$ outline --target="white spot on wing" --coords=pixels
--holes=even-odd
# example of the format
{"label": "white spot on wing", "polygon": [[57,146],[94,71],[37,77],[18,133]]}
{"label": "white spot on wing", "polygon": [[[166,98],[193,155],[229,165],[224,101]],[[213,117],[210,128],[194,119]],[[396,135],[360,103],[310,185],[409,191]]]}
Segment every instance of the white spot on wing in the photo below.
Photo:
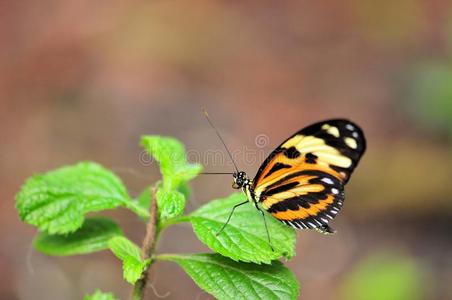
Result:
{"label": "white spot on wing", "polygon": [[344,127],[347,129],[351,131],[353,131],[355,129],[353,125],[349,124],[348,124]]}
{"label": "white spot on wing", "polygon": [[336,195],[339,193],[339,190],[335,188],[333,188],[332,187],[331,192]]}
{"label": "white spot on wing", "polygon": [[358,148],[357,147],[357,143],[355,139],[348,137],[344,138],[345,143],[351,148],[354,149]]}
{"label": "white spot on wing", "polygon": [[328,133],[338,138],[340,135],[338,128],[330,125],[329,124],[326,124],[322,125],[321,129],[325,130]]}
{"label": "white spot on wing", "polygon": [[320,180],[326,183],[331,185],[334,184],[333,180],[329,178],[325,177],[326,178],[323,178]]}
{"label": "white spot on wing", "polygon": [[331,127],[327,129],[327,132],[332,135],[336,137],[337,139],[340,135],[339,131],[337,127]]}
{"label": "white spot on wing", "polygon": [[352,135],[354,138],[358,138],[358,136],[359,136],[357,132],[353,132]]}

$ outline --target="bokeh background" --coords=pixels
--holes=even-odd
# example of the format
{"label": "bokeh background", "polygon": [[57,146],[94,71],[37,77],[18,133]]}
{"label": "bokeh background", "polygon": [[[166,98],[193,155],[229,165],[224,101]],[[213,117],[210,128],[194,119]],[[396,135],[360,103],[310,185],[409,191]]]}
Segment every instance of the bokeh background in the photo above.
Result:
{"label": "bokeh background", "polygon": [[[140,159],[139,137],[144,133],[178,137],[199,160],[212,151],[225,152],[200,112],[200,107],[205,105],[244,170],[253,176],[259,165],[259,159],[249,160],[239,153],[268,153],[289,135],[311,122],[334,117],[350,118],[362,126],[368,138],[368,150],[347,187],[345,206],[334,224],[339,233],[329,237],[306,231],[298,232],[297,256],[288,263],[301,283],[301,299],[353,300],[358,299],[452,299],[452,18],[452,4],[446,0],[357,1],[188,1],[0,1],[0,118],[1,122],[0,183],[0,299],[80,299],[98,287],[125,299],[131,289],[122,279],[121,266],[109,251],[81,257],[58,258],[47,257],[32,250],[31,243],[35,229],[19,221],[14,206],[14,196],[25,179],[32,174],[82,160],[94,160],[113,170],[123,179],[134,196],[159,177],[157,165],[145,165]],[[175,265],[160,262],[153,269],[146,299],[210,299]],[[232,178],[221,176],[201,176],[193,182],[193,193],[188,209],[193,210],[209,200],[228,195]],[[207,251],[186,225],[179,225],[164,234],[159,251],[176,252]],[[131,212],[121,210],[110,214],[118,220],[130,238],[140,244],[145,227]],[[230,171],[232,164],[225,160],[206,162],[206,171]],[[268,136],[264,144],[256,144],[256,136]]]}

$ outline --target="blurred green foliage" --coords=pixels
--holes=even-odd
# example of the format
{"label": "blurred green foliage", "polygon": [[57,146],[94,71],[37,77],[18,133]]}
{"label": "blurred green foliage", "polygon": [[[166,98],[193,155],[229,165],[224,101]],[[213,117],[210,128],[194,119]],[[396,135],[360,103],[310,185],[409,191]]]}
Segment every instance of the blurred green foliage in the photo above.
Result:
{"label": "blurred green foliage", "polygon": [[420,119],[424,126],[429,127],[433,129],[446,130],[451,137],[452,135],[452,66],[441,63],[435,63],[422,66],[418,70],[413,83],[413,87],[412,91],[415,106],[413,108],[416,115]]}
{"label": "blurred green foliage", "polygon": [[96,290],[94,294],[90,295],[86,295],[84,298],[84,300],[116,300],[116,299],[112,293],[105,293],[99,290]]}
{"label": "blurred green foliage", "polygon": [[423,275],[421,266],[414,260],[404,255],[398,254],[391,252],[382,252],[367,257],[352,270],[340,288],[340,299],[347,300],[412,300],[423,299],[425,291],[424,288],[426,286],[423,280]]}

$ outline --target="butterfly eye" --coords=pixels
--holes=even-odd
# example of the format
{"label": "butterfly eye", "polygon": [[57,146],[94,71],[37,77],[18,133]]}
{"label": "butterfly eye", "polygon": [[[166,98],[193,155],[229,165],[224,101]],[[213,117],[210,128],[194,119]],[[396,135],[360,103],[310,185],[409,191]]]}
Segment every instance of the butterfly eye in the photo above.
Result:
{"label": "butterfly eye", "polygon": [[234,180],[232,186],[234,189],[238,189],[242,187],[244,183],[244,179],[243,178],[239,176],[240,177],[234,178]]}

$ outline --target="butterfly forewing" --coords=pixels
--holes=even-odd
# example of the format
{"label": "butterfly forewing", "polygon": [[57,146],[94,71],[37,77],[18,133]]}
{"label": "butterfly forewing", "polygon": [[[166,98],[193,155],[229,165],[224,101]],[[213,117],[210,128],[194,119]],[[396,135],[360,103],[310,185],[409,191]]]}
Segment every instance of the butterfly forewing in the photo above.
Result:
{"label": "butterfly forewing", "polygon": [[276,148],[259,169],[253,182],[254,193],[257,201],[261,202],[262,206],[276,218],[288,225],[298,228],[314,228],[324,226],[340,211],[344,198],[343,188],[357,164],[366,147],[364,136],[361,129],[355,124],[349,121],[341,119],[335,119],[316,123],[305,128],[296,133]]}

